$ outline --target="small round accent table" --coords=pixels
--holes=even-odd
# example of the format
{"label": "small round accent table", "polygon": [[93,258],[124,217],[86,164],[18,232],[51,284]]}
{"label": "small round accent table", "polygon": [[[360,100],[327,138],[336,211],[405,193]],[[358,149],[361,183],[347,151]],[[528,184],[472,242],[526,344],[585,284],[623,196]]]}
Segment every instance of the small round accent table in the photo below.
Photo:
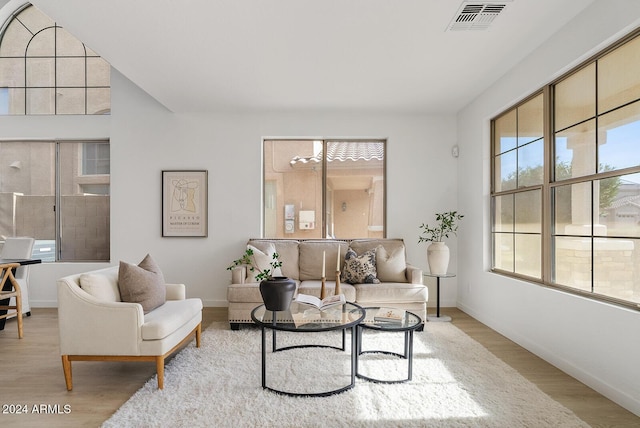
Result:
{"label": "small round accent table", "polygon": [[436,316],[427,316],[427,321],[432,322],[436,321],[445,322],[451,322],[451,316],[440,316],[440,278],[451,278],[456,276],[456,274],[452,273],[439,274],[423,273],[423,276],[428,277],[436,278],[437,290],[436,298],[437,302],[437,309]]}
{"label": "small round accent table", "polygon": [[[413,340],[413,332],[422,326],[422,319],[417,315],[408,311],[404,311],[404,317],[399,321],[381,321],[376,319],[376,315],[380,311],[381,307],[367,307],[363,309],[366,311],[365,317],[357,327],[356,376],[366,380],[378,383],[402,383],[412,380]],[[408,372],[406,379],[392,380],[385,380],[363,375],[358,372],[359,360],[359,356],[363,354],[374,354],[376,353],[386,354],[402,358],[407,360]],[[362,333],[364,329],[375,330],[379,332],[404,332],[404,350],[403,354],[389,351],[373,350],[362,351],[362,344],[363,342]],[[383,308],[386,310],[391,308]]]}

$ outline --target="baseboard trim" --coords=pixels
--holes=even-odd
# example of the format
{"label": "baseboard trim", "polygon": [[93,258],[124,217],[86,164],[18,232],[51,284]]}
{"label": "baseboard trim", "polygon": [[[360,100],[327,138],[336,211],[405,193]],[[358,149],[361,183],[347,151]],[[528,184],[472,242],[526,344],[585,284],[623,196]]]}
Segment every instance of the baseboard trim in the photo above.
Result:
{"label": "baseboard trim", "polygon": [[459,302],[457,307],[461,310],[490,328],[503,335],[565,373],[583,383],[609,399],[635,414],[640,416],[640,400],[631,396],[617,388],[612,386],[607,382],[577,367],[569,361],[562,358],[557,355],[551,350],[520,335],[494,320],[484,315],[477,312],[472,308]]}

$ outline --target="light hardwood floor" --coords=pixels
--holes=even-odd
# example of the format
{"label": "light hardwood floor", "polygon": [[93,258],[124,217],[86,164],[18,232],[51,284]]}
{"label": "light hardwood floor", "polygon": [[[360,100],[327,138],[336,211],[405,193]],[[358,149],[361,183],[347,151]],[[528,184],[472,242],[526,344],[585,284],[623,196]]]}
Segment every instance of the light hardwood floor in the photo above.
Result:
{"label": "light hardwood floor", "polygon": [[[15,320],[9,320],[4,330],[0,332],[0,349],[2,353],[2,373],[0,377],[0,403],[3,407],[12,405],[27,406],[28,414],[11,415],[0,413],[0,426],[35,427],[97,427],[108,418],[156,372],[154,363],[128,362],[73,362],[74,391],[66,392],[58,346],[57,309],[34,308],[31,317],[25,318],[24,338],[18,341]],[[453,317],[454,324],[520,373],[551,397],[568,408],[593,427],[640,427],[639,418],[485,326],[458,309],[444,308],[442,313]],[[212,321],[226,321],[226,308],[204,308],[203,331]],[[34,405],[39,411],[43,405],[44,413],[34,413]],[[193,341],[186,346],[194,346]]]}

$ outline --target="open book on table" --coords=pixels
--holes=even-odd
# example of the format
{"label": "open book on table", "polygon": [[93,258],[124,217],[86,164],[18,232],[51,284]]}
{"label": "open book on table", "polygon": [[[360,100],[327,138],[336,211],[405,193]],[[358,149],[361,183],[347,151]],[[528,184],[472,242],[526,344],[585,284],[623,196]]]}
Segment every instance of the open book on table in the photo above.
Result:
{"label": "open book on table", "polygon": [[304,304],[312,306],[322,310],[338,305],[346,303],[346,300],[344,294],[335,295],[329,296],[322,300],[317,297],[311,295],[303,294],[299,293],[295,300],[298,303]]}

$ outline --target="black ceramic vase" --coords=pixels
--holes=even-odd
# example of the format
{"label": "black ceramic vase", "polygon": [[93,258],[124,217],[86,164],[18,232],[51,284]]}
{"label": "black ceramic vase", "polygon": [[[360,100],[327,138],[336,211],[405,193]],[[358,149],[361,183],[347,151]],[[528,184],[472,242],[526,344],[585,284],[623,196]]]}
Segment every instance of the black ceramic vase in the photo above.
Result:
{"label": "black ceramic vase", "polygon": [[266,309],[272,311],[283,311],[288,310],[292,301],[296,288],[296,282],[288,277],[277,276],[260,282],[260,291]]}

